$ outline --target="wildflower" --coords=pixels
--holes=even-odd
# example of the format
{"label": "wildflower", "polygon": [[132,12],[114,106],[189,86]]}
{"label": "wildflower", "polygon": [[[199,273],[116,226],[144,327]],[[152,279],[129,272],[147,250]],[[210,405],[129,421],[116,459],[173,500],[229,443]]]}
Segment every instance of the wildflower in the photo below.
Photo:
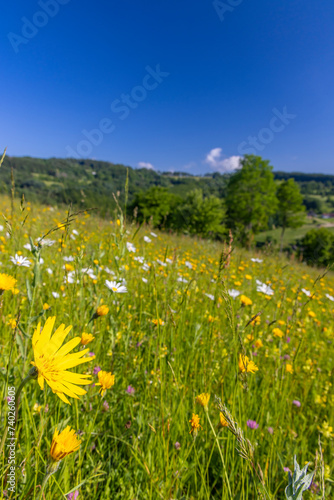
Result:
{"label": "wildflower", "polygon": [[174,446],[176,450],[178,450],[182,447],[181,446],[179,442],[175,442]]}
{"label": "wildflower", "polygon": [[256,340],[255,345],[256,348],[260,348],[263,347],[263,341],[262,343],[261,339],[257,339],[259,340]]}
{"label": "wildflower", "polygon": [[244,373],[245,372],[256,373],[254,372],[258,371],[258,368],[252,360],[251,360],[246,356],[242,354],[240,354],[239,357],[239,370]]}
{"label": "wildflower", "polygon": [[109,409],[109,405],[107,401],[105,400],[103,403],[102,407],[103,406],[102,410],[103,408],[103,411],[107,412]]}
{"label": "wildflower", "polygon": [[300,401],[296,400],[293,400],[292,403],[293,404],[298,407],[302,406],[301,405]]}
{"label": "wildflower", "polygon": [[153,232],[149,233],[154,237],[157,237],[157,235]]}
{"label": "wildflower", "polygon": [[230,290],[228,290],[228,294],[234,299],[240,295],[240,292],[238,290],[232,289]]}
{"label": "wildflower", "polygon": [[325,295],[327,299],[328,297],[329,300],[334,302],[334,297],[326,293]]}
{"label": "wildflower", "polygon": [[205,294],[210,300],[214,301],[214,297],[215,299],[214,295],[205,293]]}
{"label": "wildflower", "polygon": [[313,311],[309,311],[308,314],[309,317],[314,318],[316,317],[316,315]]}
{"label": "wildflower", "polygon": [[240,297],[241,304],[245,306],[252,305],[252,300],[247,297],[248,296],[242,295]]}
{"label": "wildflower", "polygon": [[79,495],[79,490],[75,490],[74,492],[68,494],[67,496],[67,500],[77,500],[77,499]]}
{"label": "wildflower", "polygon": [[52,292],[52,296],[55,298],[59,298],[60,296],[60,294],[56,292]]}
{"label": "wildflower", "polygon": [[133,395],[135,392],[135,388],[130,385],[127,387],[127,388],[126,392],[131,395]]}
{"label": "wildflower", "polygon": [[220,421],[220,426],[223,427],[228,427],[228,423],[224,416],[222,412],[221,411],[219,415]]}
{"label": "wildflower", "polygon": [[96,384],[96,386],[101,386],[101,388],[99,391],[102,397],[103,397],[106,392],[106,390],[110,388],[114,385],[115,375],[113,375],[109,372],[103,371],[102,370],[98,372],[99,383]]}
{"label": "wildflower", "polygon": [[203,428],[202,427],[199,422],[200,422],[200,417],[197,415],[193,413],[192,415],[192,419],[188,421],[191,423],[191,429],[189,433],[191,433],[193,432],[194,437],[196,437],[198,433],[199,428]]}
{"label": "wildflower", "polygon": [[156,327],[159,323],[160,326],[163,326],[165,324],[164,321],[160,318],[158,319],[153,319],[152,322]]}
{"label": "wildflower", "polygon": [[302,289],[301,291],[307,296],[310,297],[311,296],[311,292],[303,288]]}
{"label": "wildflower", "polygon": [[4,291],[11,290],[13,290],[17,281],[16,279],[11,276],[6,274],[0,273],[0,295],[2,295]]}
{"label": "wildflower", "polygon": [[267,430],[271,435],[272,435],[274,431],[272,427],[268,427]]}
{"label": "wildflower", "polygon": [[152,241],[148,236],[144,236],[144,240],[145,242],[150,243]]}
{"label": "wildflower", "polygon": [[98,307],[96,311],[96,315],[99,316],[104,316],[108,314],[109,310],[108,306],[104,305],[102,305]]}
{"label": "wildflower", "polygon": [[57,428],[53,436],[50,453],[53,460],[57,462],[61,460],[70,454],[78,450],[80,446],[81,442],[76,435],[74,430],[67,426],[60,434]]}
{"label": "wildflower", "polygon": [[61,324],[52,336],[52,330],[54,326],[56,318],[52,317],[47,320],[42,330],[39,322],[32,338],[32,343],[34,354],[34,362],[31,363],[36,367],[38,374],[38,382],[41,389],[44,390],[44,380],[63,402],[70,404],[65,395],[78,399],[78,395],[83,395],[87,392],[77,385],[86,385],[92,383],[88,375],[78,374],[66,370],[91,360],[83,357],[89,349],[70,354],[68,353],[81,342],[80,337],[75,337],[62,346],[66,337],[72,328],[72,326],[65,328],[65,324]]}
{"label": "wildflower", "polygon": [[274,328],[273,331],[274,336],[281,338],[285,335],[284,334],[283,331],[279,328]]}
{"label": "wildflower", "polygon": [[198,403],[206,410],[208,409],[208,405],[210,398],[210,394],[206,393],[203,393],[196,397],[196,402]]}
{"label": "wildflower", "polygon": [[252,420],[247,420],[246,425],[247,423],[247,425],[250,429],[255,430],[259,427],[259,423],[258,425],[257,422]]}
{"label": "wildflower", "polygon": [[252,262],[261,263],[263,262],[263,260],[258,258],[251,258],[251,260]]}
{"label": "wildflower", "polygon": [[33,412],[34,414],[39,413],[40,413],[42,406],[37,403],[35,403],[33,407]]}
{"label": "wildflower", "polygon": [[270,296],[274,294],[274,292],[271,287],[267,285],[264,283],[262,283],[257,280],[258,285],[257,286],[257,291],[260,293],[264,293],[262,294],[268,295]]}
{"label": "wildflower", "polygon": [[14,319],[9,319],[8,324],[12,329],[15,329],[17,325],[17,321]]}
{"label": "wildflower", "polygon": [[293,374],[293,366],[290,364],[286,364],[286,371],[291,374]]}
{"label": "wildflower", "polygon": [[330,424],[326,421],[324,421],[321,429],[319,429],[321,433],[322,433],[325,438],[332,438],[334,437],[333,432],[333,427],[329,425]]}
{"label": "wildflower", "polygon": [[85,346],[89,343],[93,341],[95,338],[92,334],[83,332],[81,338],[81,343],[84,347]]}
{"label": "wildflower", "polygon": [[50,309],[50,307],[48,303],[44,303],[43,305],[43,309],[44,311]]}
{"label": "wildflower", "polygon": [[26,257],[21,256],[16,253],[14,257],[11,256],[10,259],[12,262],[14,264],[18,266],[25,267],[30,267],[31,263]]}
{"label": "wildflower", "polygon": [[132,243],[128,242],[127,241],[126,245],[129,252],[133,252],[134,253],[136,252],[136,248],[135,247]]}
{"label": "wildflower", "polygon": [[107,288],[115,293],[127,293],[127,288],[123,285],[119,284],[115,281],[111,281],[105,280],[105,285],[106,283]]}

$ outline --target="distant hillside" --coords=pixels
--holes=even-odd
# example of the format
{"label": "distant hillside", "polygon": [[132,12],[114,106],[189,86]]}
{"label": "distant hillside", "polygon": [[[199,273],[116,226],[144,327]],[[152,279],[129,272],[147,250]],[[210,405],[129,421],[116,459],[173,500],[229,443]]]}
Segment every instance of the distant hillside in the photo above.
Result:
{"label": "distant hillside", "polygon": [[121,205],[125,200],[125,188],[127,172],[129,180],[128,189],[129,202],[131,202],[135,194],[140,191],[144,191],[153,186],[162,186],[183,197],[192,190],[200,187],[206,195],[213,194],[219,197],[223,197],[226,184],[226,177],[219,174],[201,177],[178,173],[160,173],[146,169],[135,169],[119,164],[90,160],[60,159],[56,158],[46,159],[40,159],[29,157],[6,157],[0,171],[0,191],[9,193],[11,184],[11,168],[13,168],[17,196],[23,193],[28,200],[46,203],[72,203],[81,206],[98,206],[102,212],[112,209],[115,205],[112,194],[118,195]]}
{"label": "distant hillside", "polygon": [[[183,172],[167,173],[161,173],[146,169],[135,169],[118,164],[92,160],[61,159],[57,158],[43,159],[28,157],[11,157],[7,156],[0,170],[0,191],[9,193],[11,186],[11,168],[13,168],[16,194],[21,197],[22,192],[29,201],[38,201],[48,204],[57,203],[72,204],[83,207],[98,207],[102,213],[114,209],[115,203],[112,194],[118,195],[120,203],[124,205],[126,177],[128,172],[129,182],[128,186],[129,202],[133,200],[135,194],[140,191],[144,191],[153,186],[164,186],[173,193],[184,197],[195,188],[201,188],[205,195],[213,194],[220,198],[224,198],[228,174],[213,173],[202,176],[194,176]],[[334,195],[334,176],[318,174],[311,174],[276,172],[275,177],[279,180],[293,177],[300,185],[304,195],[312,195],[329,196]]]}

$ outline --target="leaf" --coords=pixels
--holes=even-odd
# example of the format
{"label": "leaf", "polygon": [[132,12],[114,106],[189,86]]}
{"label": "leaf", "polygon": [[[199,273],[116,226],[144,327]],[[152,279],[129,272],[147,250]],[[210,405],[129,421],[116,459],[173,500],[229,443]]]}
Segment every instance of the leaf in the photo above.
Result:
{"label": "leaf", "polygon": [[26,284],[28,300],[31,304],[32,301],[32,295],[30,283],[28,279],[26,279]]}
{"label": "leaf", "polygon": [[310,486],[313,479],[314,473],[307,474],[308,465],[307,463],[301,471],[295,455],[294,460],[294,470],[293,477],[289,471],[289,483],[285,490],[285,493],[287,500],[302,500],[302,496],[303,492],[307,490]]}

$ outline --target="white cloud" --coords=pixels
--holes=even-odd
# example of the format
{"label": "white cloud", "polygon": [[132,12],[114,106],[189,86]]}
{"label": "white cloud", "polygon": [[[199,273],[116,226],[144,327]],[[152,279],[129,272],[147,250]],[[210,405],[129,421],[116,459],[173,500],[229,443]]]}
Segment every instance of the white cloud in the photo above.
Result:
{"label": "white cloud", "polygon": [[207,155],[205,161],[213,170],[223,173],[232,172],[240,168],[240,162],[241,156],[233,156],[224,159],[222,153],[222,148],[213,148]]}
{"label": "white cloud", "polygon": [[137,164],[138,168],[145,168],[151,170],[155,170],[154,166],[150,163],[146,162],[140,162]]}

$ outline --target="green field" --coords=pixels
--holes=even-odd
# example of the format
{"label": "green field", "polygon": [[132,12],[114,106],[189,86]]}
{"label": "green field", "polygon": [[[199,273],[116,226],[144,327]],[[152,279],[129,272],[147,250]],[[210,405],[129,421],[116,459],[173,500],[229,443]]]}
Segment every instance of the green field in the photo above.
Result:
{"label": "green field", "polygon": [[[6,219],[0,232],[1,270],[1,383],[0,432],[3,437],[1,461],[1,498],[57,500],[67,498],[144,500],[151,499],[214,499],[227,500],[284,499],[294,455],[302,467],[307,461],[315,475],[312,488],[303,495],[305,499],[332,499],[334,418],[333,376],[334,348],[333,341],[334,277],[295,262],[234,249],[232,253],[221,243],[154,232],[147,226],[126,225],[120,212],[104,221],[87,212],[70,217],[61,209],[14,203],[2,197],[0,208]],[[27,382],[21,393],[21,401],[7,402],[31,369],[33,361],[37,367],[38,377]],[[6,445],[10,438],[15,438],[15,489],[10,489],[10,450]],[[68,425],[77,433],[71,445],[68,435],[63,442],[54,432],[64,430]],[[64,337],[58,329],[57,337],[49,337],[61,324],[74,327]],[[41,331],[48,318],[56,316],[53,332]],[[226,409],[221,416],[218,397],[234,418],[226,425]],[[47,245],[38,245],[38,238],[46,234],[49,241]],[[5,290],[10,279],[4,273],[18,281]],[[85,363],[72,367],[83,355]],[[11,405],[15,406],[17,421],[11,414]]]}

